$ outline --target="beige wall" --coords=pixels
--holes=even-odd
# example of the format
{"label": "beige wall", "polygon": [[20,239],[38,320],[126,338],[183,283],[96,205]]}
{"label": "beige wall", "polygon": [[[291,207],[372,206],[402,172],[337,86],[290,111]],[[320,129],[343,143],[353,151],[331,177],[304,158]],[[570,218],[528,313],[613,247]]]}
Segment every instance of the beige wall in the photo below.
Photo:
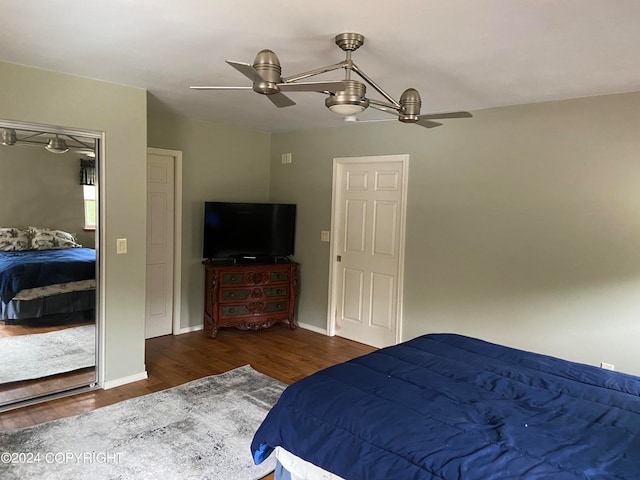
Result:
{"label": "beige wall", "polygon": [[[410,153],[403,340],[428,332],[455,332],[590,364],[613,363],[618,370],[640,374],[640,349],[636,346],[640,335],[640,190],[640,94],[634,93],[476,111],[473,119],[447,121],[444,126],[430,130],[395,123],[350,124],[340,128],[273,135],[271,153],[271,199],[299,204],[296,259],[302,263],[299,321],[324,329],[326,325],[329,244],[320,242],[320,231],[330,229],[332,158],[337,157]],[[279,156],[286,151],[293,154],[292,165],[281,165]]]}
{"label": "beige wall", "polygon": [[0,226],[13,226],[23,228],[31,226],[59,229],[73,234],[84,247],[91,248],[95,247],[94,232],[84,232],[83,188],[79,183],[79,174],[80,156],[69,153],[60,155],[48,152],[44,148],[16,146],[0,146],[0,179],[11,179],[0,183]]}
{"label": "beige wall", "polygon": [[[104,132],[106,140],[103,175],[106,188],[101,197],[105,213],[102,223],[106,242],[101,249],[106,280],[104,286],[105,380],[109,382],[142,374],[145,370],[144,363],[145,224],[146,138],[146,92],[141,89],[122,86],[26,67],[0,62],[0,117],[5,120],[28,122]],[[115,255],[116,238],[128,238],[129,254]]]}
{"label": "beige wall", "polygon": [[[640,258],[637,253],[640,236],[640,141],[635,133],[640,122],[640,94],[626,94],[478,111],[473,119],[448,121],[445,126],[430,130],[393,123],[349,125],[340,128],[273,135],[175,117],[156,105],[148,111],[148,143],[146,96],[144,90],[99,82],[0,62],[0,117],[7,120],[26,121],[105,132],[104,219],[106,381],[114,381],[144,372],[144,330],[146,146],[183,150],[183,215],[182,328],[198,326],[202,321],[202,202],[209,200],[293,202],[299,204],[295,259],[302,263],[299,321],[324,329],[326,320],[329,244],[320,242],[320,231],[330,228],[332,158],[336,157],[410,153],[403,339],[430,332],[456,332],[587,363],[610,362],[619,370],[640,373],[637,339],[640,334]],[[115,238],[129,238],[129,254],[115,255]],[[293,152],[293,164],[281,165],[280,154]]]}
{"label": "beige wall", "polygon": [[148,123],[148,146],[183,151],[182,262],[181,328],[185,329],[202,325],[203,321],[204,287],[204,268],[202,264],[203,209],[204,201],[267,201],[269,190],[269,166],[270,134],[228,126],[195,121],[173,115],[165,110],[150,96]]}

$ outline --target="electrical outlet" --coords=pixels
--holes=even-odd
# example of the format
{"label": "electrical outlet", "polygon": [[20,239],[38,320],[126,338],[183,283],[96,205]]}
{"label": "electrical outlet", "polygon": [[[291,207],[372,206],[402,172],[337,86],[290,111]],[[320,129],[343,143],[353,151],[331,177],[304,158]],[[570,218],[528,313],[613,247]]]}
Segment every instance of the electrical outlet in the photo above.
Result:
{"label": "electrical outlet", "polygon": [[601,362],[600,367],[604,369],[613,371],[614,369],[614,365],[609,363]]}

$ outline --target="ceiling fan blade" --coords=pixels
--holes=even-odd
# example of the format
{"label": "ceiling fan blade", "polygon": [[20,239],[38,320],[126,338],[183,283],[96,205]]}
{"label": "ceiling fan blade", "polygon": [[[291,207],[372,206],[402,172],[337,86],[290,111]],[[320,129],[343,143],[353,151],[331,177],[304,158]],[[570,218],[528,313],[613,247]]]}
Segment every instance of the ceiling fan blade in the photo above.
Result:
{"label": "ceiling fan blade", "polygon": [[440,119],[463,118],[471,118],[472,114],[468,112],[464,111],[460,111],[456,112],[452,112],[435,114],[422,114],[419,116],[423,119]]}
{"label": "ceiling fan blade", "polygon": [[343,81],[327,81],[323,82],[301,82],[279,83],[278,86],[282,91],[298,91],[321,92],[328,91],[333,92],[346,90],[347,86]]}
{"label": "ceiling fan blade", "polygon": [[[419,121],[411,123],[406,124],[416,124],[423,127],[428,128],[433,128],[442,125],[442,123],[436,122],[426,119],[422,115]],[[398,116],[397,112],[393,109],[388,107],[377,105],[371,103],[369,106],[374,109],[388,113]]]}
{"label": "ceiling fan blade", "polygon": [[424,119],[420,119],[414,124],[427,128],[432,128],[437,127],[442,125],[442,123],[436,122],[429,120]]}
{"label": "ceiling fan blade", "polygon": [[284,94],[280,93],[274,93],[276,94],[265,95],[273,104],[279,108],[281,108],[296,105],[296,103]]}
{"label": "ceiling fan blade", "polygon": [[257,83],[264,82],[264,80],[260,74],[255,70],[251,64],[241,62],[229,61],[225,61],[231,66],[250,79],[253,83]]}
{"label": "ceiling fan blade", "polygon": [[188,88],[196,90],[250,90],[253,88],[249,86],[191,86]]}

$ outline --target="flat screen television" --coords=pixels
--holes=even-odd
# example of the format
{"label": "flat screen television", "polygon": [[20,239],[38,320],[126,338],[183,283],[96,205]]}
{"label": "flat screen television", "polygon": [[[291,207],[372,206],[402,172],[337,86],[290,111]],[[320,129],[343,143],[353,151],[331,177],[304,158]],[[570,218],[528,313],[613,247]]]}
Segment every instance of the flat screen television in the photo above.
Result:
{"label": "flat screen television", "polygon": [[281,258],[293,255],[294,251],[296,208],[296,204],[256,203],[204,202],[204,226],[203,255],[204,259],[227,258],[251,259],[256,258]]}

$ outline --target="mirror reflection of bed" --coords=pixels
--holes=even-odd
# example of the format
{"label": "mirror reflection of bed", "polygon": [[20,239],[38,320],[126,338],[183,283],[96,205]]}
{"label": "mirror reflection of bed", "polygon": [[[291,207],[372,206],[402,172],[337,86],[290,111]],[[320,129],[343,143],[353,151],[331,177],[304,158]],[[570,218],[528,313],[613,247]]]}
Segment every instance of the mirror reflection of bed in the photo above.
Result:
{"label": "mirror reflection of bed", "polygon": [[[96,193],[97,187],[95,161],[98,139],[63,130],[53,133],[53,129],[26,126],[0,122],[0,356],[0,408],[46,395],[54,394],[88,386],[96,382]],[[52,149],[44,148],[51,143]]]}

